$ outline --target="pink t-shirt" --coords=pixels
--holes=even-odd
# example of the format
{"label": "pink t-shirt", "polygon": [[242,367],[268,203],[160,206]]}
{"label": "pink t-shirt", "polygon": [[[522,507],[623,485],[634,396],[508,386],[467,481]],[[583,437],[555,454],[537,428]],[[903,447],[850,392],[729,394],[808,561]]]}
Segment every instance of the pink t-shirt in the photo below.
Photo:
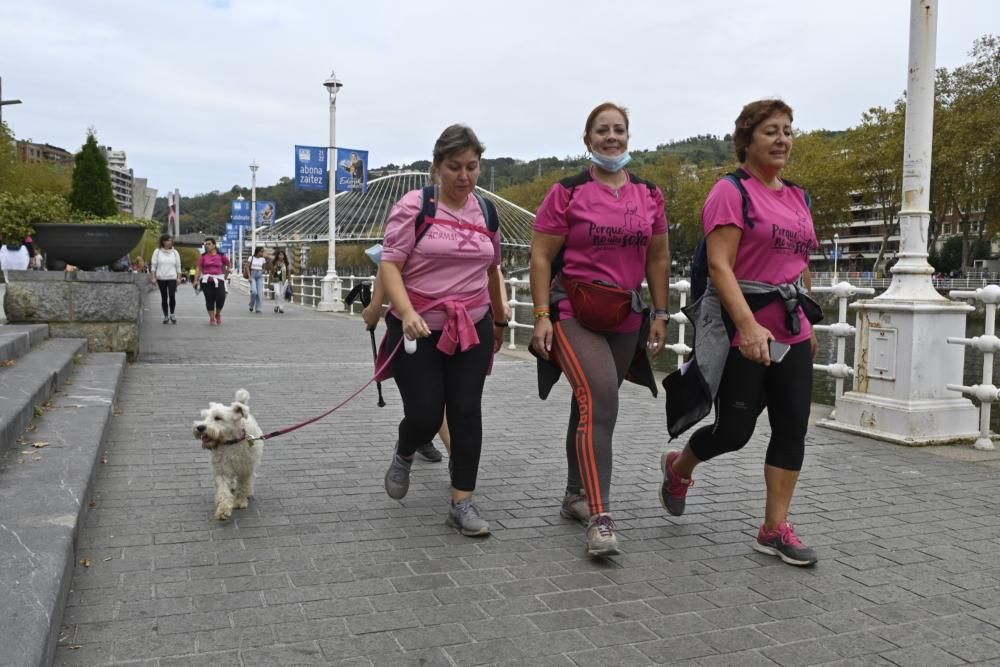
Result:
{"label": "pink t-shirt", "polygon": [[199,262],[199,266],[203,275],[225,275],[225,270],[230,264],[228,257],[220,253],[212,254],[205,253],[201,255]]}
{"label": "pink t-shirt", "polygon": [[[772,190],[752,176],[742,181],[749,195],[749,217],[755,223],[751,230],[745,228],[742,210],[742,199],[736,185],[723,178],[713,187],[706,200],[702,214],[704,230],[706,236],[720,226],[735,225],[743,231],[737,252],[734,268],[735,278],[773,284],[794,283],[808,266],[809,255],[818,246],[811,214],[802,189],[786,186],[779,190]],[[812,326],[799,309],[801,326],[799,335],[793,335],[788,328],[783,301],[777,300],[754,312],[754,316],[758,323],[769,330],[779,342],[795,343],[809,339]],[[739,333],[733,339],[733,346],[739,346]]]}
{"label": "pink t-shirt", "polygon": [[[541,233],[565,237],[563,274],[569,279],[590,281],[601,280],[629,290],[639,288],[645,276],[647,253],[652,236],[668,233],[662,192],[643,183],[633,183],[629,178],[616,197],[614,189],[592,178],[574,188],[558,182],[553,186],[537,211],[534,230]],[[641,314],[633,313],[614,331],[621,332],[635,331],[641,327]],[[559,302],[559,319],[574,318],[573,308],[568,298]]]}
{"label": "pink t-shirt", "polygon": [[[479,201],[471,193],[460,211],[453,211],[438,200],[436,219],[462,223],[481,228],[483,232],[435,224],[430,224],[419,242],[415,243],[415,220],[422,207],[422,190],[414,190],[403,196],[394,206],[387,219],[381,260],[404,264],[401,273],[407,291],[431,300],[450,295],[460,299],[482,296],[488,289],[488,267],[500,264],[500,230],[491,240]],[[431,330],[441,330],[444,326],[446,314],[443,306],[421,314]],[[473,321],[479,321],[490,308],[486,305],[469,309],[469,314]],[[396,309],[390,309],[395,316],[400,316]]]}

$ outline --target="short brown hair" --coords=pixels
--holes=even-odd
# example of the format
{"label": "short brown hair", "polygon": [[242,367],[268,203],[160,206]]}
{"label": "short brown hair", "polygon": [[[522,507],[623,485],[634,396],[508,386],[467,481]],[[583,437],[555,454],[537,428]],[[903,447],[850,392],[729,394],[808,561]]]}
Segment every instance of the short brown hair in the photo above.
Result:
{"label": "short brown hair", "polygon": [[745,105],[735,122],[735,129],[733,135],[734,148],[738,161],[742,163],[746,160],[747,147],[752,143],[753,133],[758,126],[773,115],[780,113],[788,115],[790,121],[793,120],[793,113],[791,108],[783,101],[779,99],[766,99],[752,102]]}
{"label": "short brown hair", "polygon": [[160,236],[159,241],[159,247],[161,247],[162,248],[164,243],[169,240],[172,240],[173,237],[169,234],[164,234]]}
{"label": "short brown hair", "polygon": [[449,156],[459,153],[471,148],[480,158],[485,150],[485,146],[481,143],[475,133],[470,127],[460,124],[454,124],[444,130],[435,143],[433,151],[433,164],[438,165]]}
{"label": "short brown hair", "polygon": [[586,121],[583,137],[585,145],[589,148],[587,141],[587,136],[592,129],[598,115],[607,110],[614,110],[620,112],[625,121],[626,131],[629,129],[629,115],[627,109],[613,102],[607,101],[596,106],[589,114]]}

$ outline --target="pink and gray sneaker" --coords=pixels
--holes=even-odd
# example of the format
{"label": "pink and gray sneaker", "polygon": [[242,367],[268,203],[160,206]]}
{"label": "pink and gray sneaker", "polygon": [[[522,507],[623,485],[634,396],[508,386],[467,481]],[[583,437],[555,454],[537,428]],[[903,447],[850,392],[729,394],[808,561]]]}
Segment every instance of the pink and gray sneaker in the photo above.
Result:
{"label": "pink and gray sneaker", "polygon": [[663,479],[659,493],[662,505],[672,516],[680,516],[684,514],[686,503],[686,497],[688,490],[693,484],[693,479],[681,477],[674,472],[672,466],[680,455],[679,451],[672,451],[661,456],[661,470],[663,474]]}
{"label": "pink and gray sneaker", "polygon": [[810,566],[816,563],[818,559],[814,550],[804,545],[796,534],[793,526],[786,521],[781,523],[776,530],[768,531],[765,524],[761,525],[756,541],[752,545],[756,551],[770,555],[777,556],[786,563],[797,566]]}

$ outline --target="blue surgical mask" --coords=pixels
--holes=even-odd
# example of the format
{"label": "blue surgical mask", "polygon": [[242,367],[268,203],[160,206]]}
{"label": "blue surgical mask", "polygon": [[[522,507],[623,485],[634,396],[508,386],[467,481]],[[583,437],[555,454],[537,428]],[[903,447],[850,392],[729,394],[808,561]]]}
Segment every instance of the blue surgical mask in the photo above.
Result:
{"label": "blue surgical mask", "polygon": [[631,160],[631,156],[628,151],[616,156],[612,156],[601,154],[592,150],[591,160],[594,164],[603,169],[610,172],[615,173],[624,168]]}

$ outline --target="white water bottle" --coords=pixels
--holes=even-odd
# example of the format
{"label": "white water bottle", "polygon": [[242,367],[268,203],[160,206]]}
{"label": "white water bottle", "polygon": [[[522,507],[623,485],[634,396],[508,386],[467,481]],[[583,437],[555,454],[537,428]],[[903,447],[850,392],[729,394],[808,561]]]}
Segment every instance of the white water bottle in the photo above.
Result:
{"label": "white water bottle", "polygon": [[416,339],[407,338],[404,334],[404,349],[407,354],[412,354],[416,352],[417,348],[417,343]]}

